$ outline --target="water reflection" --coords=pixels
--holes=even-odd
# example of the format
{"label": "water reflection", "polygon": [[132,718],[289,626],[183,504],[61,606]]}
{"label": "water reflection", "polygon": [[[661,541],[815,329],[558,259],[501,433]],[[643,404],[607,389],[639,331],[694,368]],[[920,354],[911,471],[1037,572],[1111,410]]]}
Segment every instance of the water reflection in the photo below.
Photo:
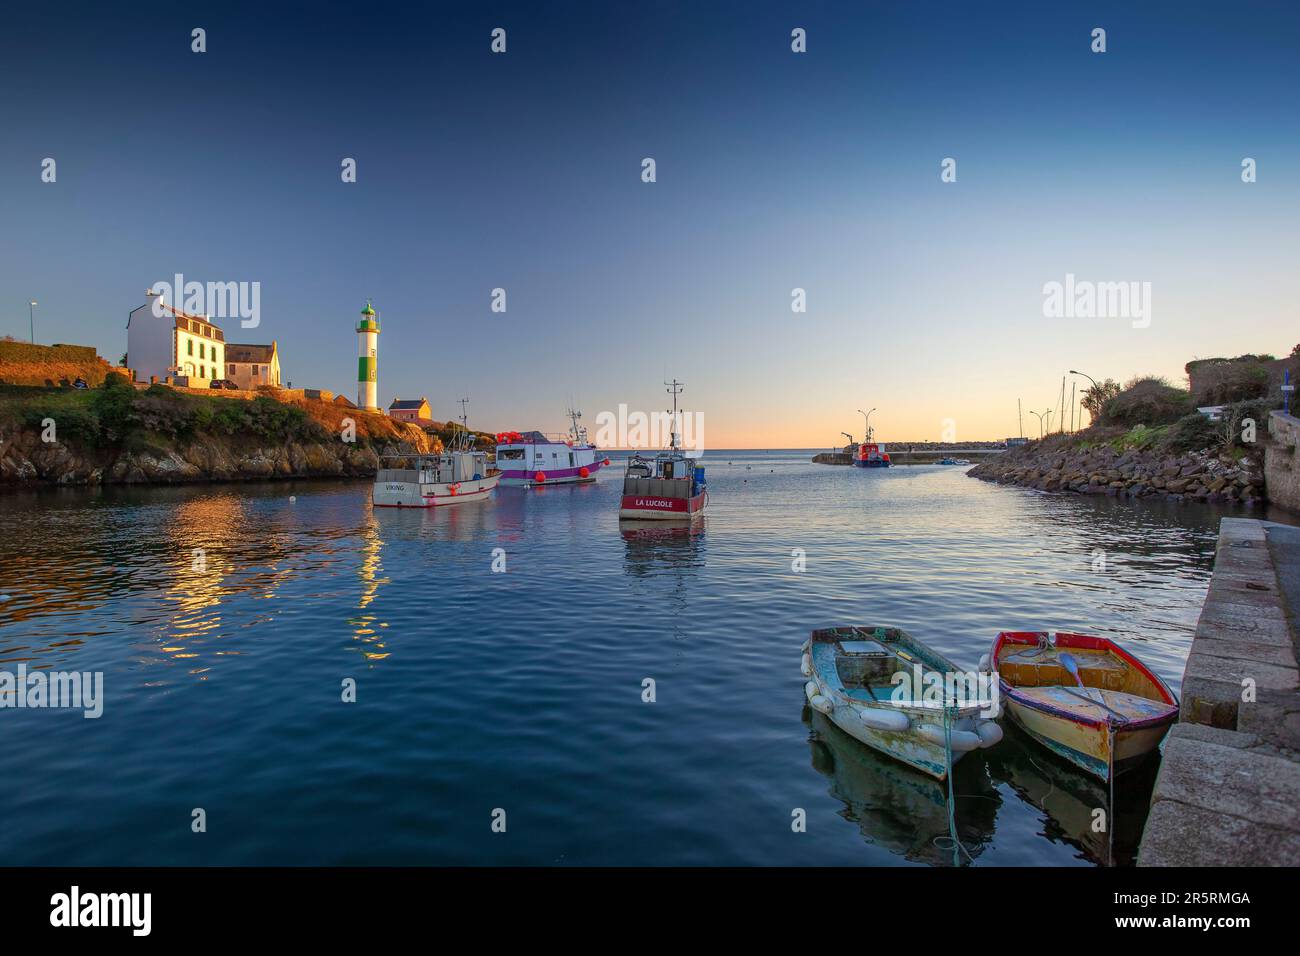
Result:
{"label": "water reflection", "polygon": [[625,544],[625,572],[635,577],[647,577],[667,571],[682,577],[702,563],[701,553],[706,519],[699,519],[686,523],[646,520],[619,519],[619,530]]}
{"label": "water reflection", "polygon": [[[810,731],[809,740],[812,766],[830,780],[829,792],[845,804],[841,815],[857,824],[864,840],[910,861],[938,865],[953,865],[954,853],[950,843],[947,786],[856,741],[833,724],[826,716],[804,705],[802,719]],[[990,782],[979,752],[967,755],[954,769],[955,818],[958,836],[971,859],[976,859],[992,840],[1000,797]]]}
{"label": "water reflection", "polygon": [[[1159,764],[1156,757],[1118,778],[1113,809],[1107,787],[1068,765],[1032,741],[1008,722],[1002,723],[1007,735],[996,747],[967,755],[954,769],[955,818],[959,836],[972,862],[993,842],[1003,799],[998,787],[1006,786],[1040,814],[1038,837],[1073,848],[1077,857],[1098,865],[1133,865]],[[952,865],[945,785],[859,743],[805,703],[801,717],[808,728],[813,767],[830,780],[829,792],[845,804],[841,815],[857,824],[865,841],[910,861],[936,865]],[[1106,826],[1114,826],[1113,847]]]}
{"label": "water reflection", "polygon": [[[1007,783],[1021,799],[1043,812],[1041,836],[1054,843],[1064,843],[1078,850],[1082,857],[1099,865],[1133,865],[1159,764],[1158,755],[1117,777],[1113,809],[1107,786],[1081,772],[1031,740],[1008,719],[1001,721],[1006,734],[1000,745],[986,752],[989,771],[995,781]],[[1114,846],[1107,828],[1114,827]]]}
{"label": "water reflection", "polygon": [[373,613],[365,613],[374,601],[383,585],[388,584],[390,579],[382,574],[382,551],[384,542],[380,536],[378,523],[373,516],[362,528],[362,539],[357,574],[361,587],[357,602],[358,613],[348,618],[348,624],[352,629],[353,639],[363,645],[360,650],[366,660],[373,663],[389,657],[382,631],[388,626]]}

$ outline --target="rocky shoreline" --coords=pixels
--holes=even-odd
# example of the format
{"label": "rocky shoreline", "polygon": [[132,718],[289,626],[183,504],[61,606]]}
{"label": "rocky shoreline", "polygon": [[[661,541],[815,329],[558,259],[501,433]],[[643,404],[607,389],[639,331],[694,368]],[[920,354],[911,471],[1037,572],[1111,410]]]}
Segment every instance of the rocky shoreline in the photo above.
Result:
{"label": "rocky shoreline", "polygon": [[327,441],[291,441],[283,443],[251,443],[214,440],[197,441],[167,449],[129,451],[76,449],[63,444],[42,442],[37,435],[21,434],[4,444],[0,457],[0,484],[42,484],[75,485],[165,483],[323,477],[373,477],[378,466],[380,453],[397,450]]}
{"label": "rocky shoreline", "polygon": [[1161,497],[1168,500],[1256,506],[1266,500],[1262,462],[1254,455],[1230,455],[1207,449],[1178,454],[1135,449],[1121,450],[1109,444],[1085,446],[1051,438],[1009,450],[972,468],[968,474],[979,479],[1043,490],[1137,498]]}

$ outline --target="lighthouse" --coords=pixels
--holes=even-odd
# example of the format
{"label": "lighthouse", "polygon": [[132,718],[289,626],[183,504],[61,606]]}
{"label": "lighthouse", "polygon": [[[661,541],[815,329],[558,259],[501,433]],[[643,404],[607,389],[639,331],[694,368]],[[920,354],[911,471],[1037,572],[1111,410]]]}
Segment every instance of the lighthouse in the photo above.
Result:
{"label": "lighthouse", "polygon": [[377,409],[377,340],[380,329],[375,313],[369,301],[361,313],[361,320],[357,323],[358,343],[358,389],[357,406],[367,409]]}

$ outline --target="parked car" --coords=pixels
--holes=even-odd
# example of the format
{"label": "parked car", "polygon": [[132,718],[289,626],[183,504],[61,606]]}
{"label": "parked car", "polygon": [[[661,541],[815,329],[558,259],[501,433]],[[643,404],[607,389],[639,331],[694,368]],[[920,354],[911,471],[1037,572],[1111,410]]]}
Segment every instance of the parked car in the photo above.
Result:
{"label": "parked car", "polygon": [[210,384],[210,388],[215,389],[238,390],[238,386],[234,383],[228,380],[222,379],[212,380]]}

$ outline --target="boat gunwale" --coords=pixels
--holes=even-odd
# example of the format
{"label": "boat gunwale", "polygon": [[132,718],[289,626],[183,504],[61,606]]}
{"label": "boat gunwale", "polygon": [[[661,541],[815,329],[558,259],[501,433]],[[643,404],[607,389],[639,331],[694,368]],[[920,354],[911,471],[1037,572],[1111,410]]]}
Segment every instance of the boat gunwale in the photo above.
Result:
{"label": "boat gunwale", "polygon": [[[906,649],[920,653],[918,646],[923,647],[926,655],[937,660],[942,666],[936,666],[928,660],[919,660],[925,671],[941,672],[945,667],[948,671],[959,672],[959,667],[943,654],[920,642],[904,629],[888,625],[839,625],[813,630],[806,645],[811,657],[811,646],[816,643],[840,645],[842,639],[835,633],[844,630],[873,632],[881,630],[893,630],[906,639]],[[833,698],[855,708],[891,712],[901,712],[915,715],[942,716],[943,708],[930,707],[921,702],[904,704],[877,700],[865,701],[850,695],[842,688],[831,687],[823,678],[821,682]],[[984,705],[976,703],[957,708],[957,719],[979,717],[987,709]],[[813,661],[812,668],[814,674],[820,676],[819,670]]]}
{"label": "boat gunwale", "polygon": [[[1114,725],[1120,733],[1147,729],[1164,724],[1171,724],[1177,720],[1179,701],[1163,680],[1136,657],[1109,638],[1072,632],[1055,632],[1053,646],[1113,652],[1127,664],[1149,679],[1162,696],[1159,701],[1173,707],[1170,712]],[[1002,676],[998,667],[1003,649],[1008,645],[1037,645],[1040,638],[1054,636],[1049,631],[1002,631],[996,635],[990,655],[990,665],[999,675],[999,682],[1002,694],[1014,703],[1032,710],[1091,728],[1102,728],[1113,724],[1109,716],[1093,718],[1026,696],[1018,685],[1012,685]],[[1068,686],[1063,683],[1049,686]]]}

